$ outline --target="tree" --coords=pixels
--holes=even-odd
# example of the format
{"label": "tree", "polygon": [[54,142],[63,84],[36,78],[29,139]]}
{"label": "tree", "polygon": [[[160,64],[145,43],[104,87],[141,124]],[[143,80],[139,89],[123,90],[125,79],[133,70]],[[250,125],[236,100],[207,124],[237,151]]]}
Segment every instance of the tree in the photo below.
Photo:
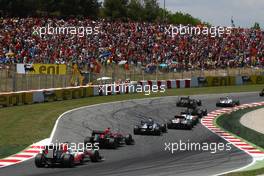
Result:
{"label": "tree", "polygon": [[181,24],[185,25],[189,24],[193,25],[197,25],[202,23],[201,20],[198,19],[193,17],[189,14],[187,13],[185,14],[181,12],[175,12],[174,14],[170,13],[169,12],[168,18],[168,22],[174,24]]}
{"label": "tree", "polygon": [[252,28],[252,29],[259,30],[260,28],[260,24],[257,22],[255,22],[253,27]]}
{"label": "tree", "polygon": [[156,20],[159,14],[159,10],[160,8],[158,3],[157,0],[144,0],[144,17],[147,21],[152,22]]}
{"label": "tree", "polygon": [[112,19],[122,18],[126,18],[127,16],[127,12],[128,0],[104,0],[103,7],[104,5],[104,14],[106,17],[110,17]]}
{"label": "tree", "polygon": [[128,5],[127,14],[128,18],[135,21],[142,20],[144,12],[144,9],[140,1],[141,0],[130,0],[130,3]]}

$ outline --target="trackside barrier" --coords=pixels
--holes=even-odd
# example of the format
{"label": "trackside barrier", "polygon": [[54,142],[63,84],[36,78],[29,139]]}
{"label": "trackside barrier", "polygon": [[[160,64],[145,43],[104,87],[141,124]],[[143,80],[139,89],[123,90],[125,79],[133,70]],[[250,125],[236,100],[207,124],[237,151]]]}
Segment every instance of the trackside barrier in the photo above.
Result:
{"label": "trackside barrier", "polygon": [[211,76],[205,77],[192,77],[191,80],[191,87],[208,87],[219,86],[223,86],[242,85],[251,85],[260,84],[264,84],[264,75],[254,75],[250,76],[227,76],[219,77],[221,76],[215,77]]}
{"label": "trackside barrier", "polygon": [[160,89],[166,89],[187,88],[196,87],[219,86],[241,85],[252,84],[264,84],[264,76],[260,75],[255,75],[251,76],[238,76],[234,77],[230,76],[222,77],[211,77],[213,76],[205,77],[193,77],[190,79],[183,79],[161,80],[154,80],[140,81],[137,83],[112,84],[97,86],[84,86],[74,87],[60,88],[46,89],[27,91],[14,92],[4,93],[0,94],[0,107],[6,107],[18,105],[23,105],[27,104],[49,102],[66,100],[82,98],[94,96],[101,96],[121,94],[134,93],[139,85],[143,87],[145,91],[150,91],[147,89],[152,89],[154,85]]}
{"label": "trackside barrier", "polygon": [[178,79],[174,80],[159,80],[157,81],[153,80],[143,81],[139,81],[140,85],[144,86],[149,85],[151,89],[155,84],[156,87],[157,85],[160,90],[162,86],[163,88],[167,89],[184,88],[190,88],[191,86],[191,79]]}
{"label": "trackside barrier", "polygon": [[105,85],[87,86],[71,87],[63,88],[43,89],[39,90],[25,91],[5,93],[0,94],[0,107],[7,107],[11,106],[38,103],[58,101],[82,98],[96,96],[104,96],[109,95],[124,94],[133,93],[137,92],[137,88],[139,85],[144,86],[148,85],[146,91],[148,91],[147,89],[151,89],[152,85],[156,85],[160,90],[163,85],[165,89],[180,88],[189,88],[191,80],[189,79],[181,80],[169,80],[147,81],[141,81],[138,83],[111,84]]}

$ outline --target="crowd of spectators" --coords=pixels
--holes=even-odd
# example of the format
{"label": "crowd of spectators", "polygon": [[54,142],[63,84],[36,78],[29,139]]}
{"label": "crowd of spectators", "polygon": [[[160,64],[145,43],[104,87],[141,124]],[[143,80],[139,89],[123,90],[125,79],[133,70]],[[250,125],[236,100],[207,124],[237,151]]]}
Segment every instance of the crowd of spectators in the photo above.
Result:
{"label": "crowd of spectators", "polygon": [[[115,63],[125,62],[139,66],[145,66],[149,71],[154,66],[158,65],[170,70],[213,69],[231,67],[262,67],[264,63],[264,32],[260,30],[237,28],[233,29],[230,35],[226,35],[214,37],[206,35],[177,35],[173,37],[165,31],[169,24],[157,24],[141,22],[128,22],[99,20],[95,21],[88,19],[82,19],[72,18],[67,20],[48,18],[0,18],[0,65],[20,63],[49,63],[68,64],[77,63],[80,67],[92,69],[98,64],[106,66]],[[48,25],[54,27],[72,26],[77,27],[88,27],[97,28],[99,32],[95,33],[87,34],[83,36],[69,34],[45,35],[40,35],[34,30],[40,27],[47,27]]]}

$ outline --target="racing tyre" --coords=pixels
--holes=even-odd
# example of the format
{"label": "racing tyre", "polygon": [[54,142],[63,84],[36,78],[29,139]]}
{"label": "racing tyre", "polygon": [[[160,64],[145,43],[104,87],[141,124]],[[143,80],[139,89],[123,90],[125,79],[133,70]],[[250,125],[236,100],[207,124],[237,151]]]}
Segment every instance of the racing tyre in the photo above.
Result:
{"label": "racing tyre", "polygon": [[172,124],[170,123],[168,123],[167,126],[168,129],[172,129]]}
{"label": "racing tyre", "polygon": [[167,125],[166,124],[162,124],[161,126],[161,130],[163,133],[167,133]]}
{"label": "racing tyre", "polygon": [[101,158],[99,152],[96,150],[95,150],[91,153],[93,153],[90,157],[91,162],[99,162]]}
{"label": "racing tyre", "polygon": [[118,143],[114,138],[110,138],[109,141],[109,147],[112,149],[116,149],[118,147]]}
{"label": "racing tyre", "polygon": [[63,166],[69,168],[73,167],[74,163],[74,160],[73,156],[69,154],[65,154],[63,158]]}
{"label": "racing tyre", "polygon": [[187,128],[188,130],[192,130],[192,125],[188,125]]}
{"label": "racing tyre", "polygon": [[134,136],[135,135],[141,134],[139,132],[139,127],[137,126],[135,126],[133,132],[134,132]]}
{"label": "racing tyre", "polygon": [[86,145],[88,143],[93,143],[93,138],[91,137],[86,137],[84,140],[84,145]]}
{"label": "racing tyre", "polygon": [[203,115],[203,116],[207,116],[207,114],[208,114],[206,109],[202,111]]}
{"label": "racing tyre", "polygon": [[198,100],[197,103],[198,106],[202,106],[202,104],[201,100]]}
{"label": "racing tyre", "polygon": [[130,145],[134,144],[134,141],[131,134],[129,134],[125,137],[125,141],[126,145]]}
{"label": "racing tyre", "polygon": [[40,154],[40,153],[36,155],[35,159],[35,163],[36,167],[41,168],[45,166],[45,159],[43,155],[44,154]]}
{"label": "racing tyre", "polygon": [[155,133],[158,137],[159,136],[161,135],[161,130],[156,130]]}

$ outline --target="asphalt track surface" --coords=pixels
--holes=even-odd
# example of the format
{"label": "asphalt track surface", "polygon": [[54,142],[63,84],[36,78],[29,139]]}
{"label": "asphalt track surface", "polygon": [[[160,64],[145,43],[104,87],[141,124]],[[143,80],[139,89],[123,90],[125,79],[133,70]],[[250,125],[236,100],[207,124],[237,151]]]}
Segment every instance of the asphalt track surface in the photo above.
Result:
{"label": "asphalt track surface", "polygon": [[[73,168],[36,168],[33,159],[20,164],[0,169],[0,176],[85,176],[89,175],[102,176],[145,176],[152,175],[150,176],[191,175],[213,175],[240,168],[247,165],[252,162],[252,158],[242,151],[234,147],[229,151],[219,151],[214,154],[209,151],[178,151],[173,154],[164,150],[165,143],[182,142],[189,142],[226,143],[225,141],[199,124],[192,131],[184,130],[169,130],[169,132],[160,136],[134,136],[136,144],[132,146],[127,146],[121,147],[115,150],[100,150],[101,154],[105,157],[105,161],[97,163],[92,163],[88,162],[83,165],[77,166]],[[183,108],[176,108],[175,103],[178,97],[162,97],[162,98],[138,100],[107,104],[83,108],[66,114],[60,120],[54,136],[53,141],[61,142],[65,141],[74,142],[83,142],[84,137],[90,134],[92,129],[103,129],[107,127],[114,129],[118,129],[122,132],[127,133],[132,133],[134,125],[141,121],[142,116],[151,117],[157,121],[162,122],[173,117],[176,113],[180,112]],[[216,100],[222,95],[207,95],[193,96],[193,97],[202,99],[203,105],[209,112],[216,109],[215,104]],[[241,103],[246,103],[262,101],[264,100],[256,93],[247,93],[231,94],[235,97],[239,97]]]}

